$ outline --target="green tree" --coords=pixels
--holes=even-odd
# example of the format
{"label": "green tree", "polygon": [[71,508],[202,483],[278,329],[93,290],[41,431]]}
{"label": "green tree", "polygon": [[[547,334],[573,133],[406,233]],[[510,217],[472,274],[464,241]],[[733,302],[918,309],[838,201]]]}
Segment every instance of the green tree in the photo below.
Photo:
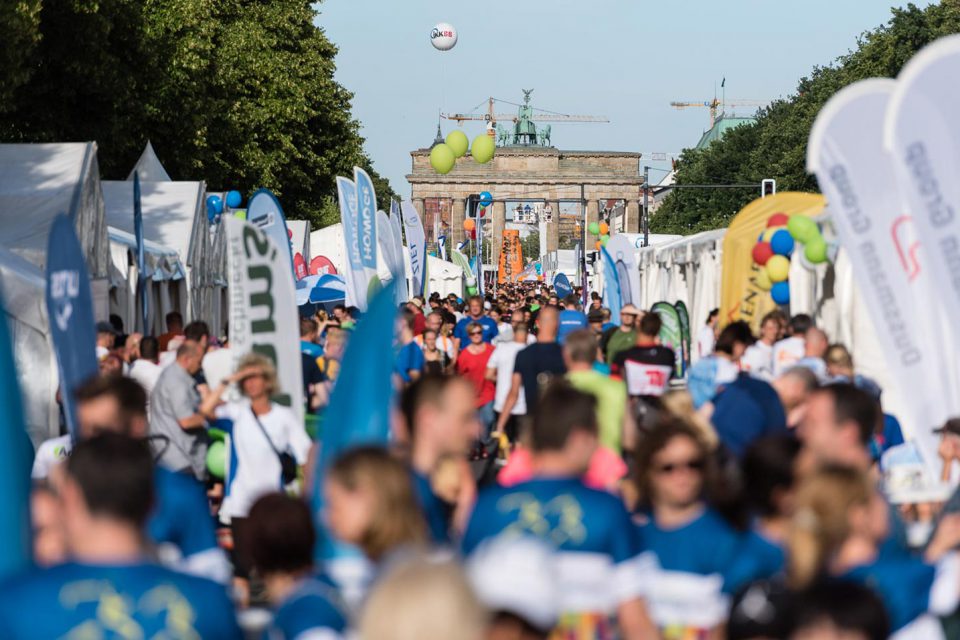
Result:
{"label": "green tree", "polygon": [[8,95],[0,91],[0,136],[9,141],[97,140],[101,170],[105,178],[124,178],[149,138],[174,179],[205,179],[211,189],[236,189],[248,194],[261,186],[275,191],[290,217],[305,218],[320,226],[336,220],[335,176],[352,174],[353,165],[365,167],[374,179],[381,208],[395,195],[364,153],[358,123],[351,115],[352,94],[334,80],[336,48],[314,24],[318,12],[304,0],[273,0],[267,3],[246,0],[103,0],[94,4],[77,0],[39,1],[38,44],[25,48],[27,76],[20,72],[19,82]]}
{"label": "green tree", "polygon": [[750,183],[757,185],[754,189],[677,189],[670,194],[651,221],[651,230],[662,233],[692,233],[726,226],[737,211],[758,196],[760,181],[766,178],[776,178],[778,190],[817,191],[816,181],[805,169],[807,139],[814,120],[822,107],[837,91],[854,82],[871,77],[894,77],[911,57],[924,46],[939,37],[960,31],[960,2],[952,0],[921,9],[912,4],[902,9],[894,9],[890,23],[859,36],[856,49],[841,56],[831,65],[815,68],[809,76],[801,79],[794,94],[761,110],[755,123],[738,127],[703,150],[685,150],[678,161],[677,184],[719,184]]}
{"label": "green tree", "polygon": [[525,262],[529,260],[537,260],[540,256],[540,236],[539,232],[530,232],[525,238],[521,238],[520,242],[524,260]]}

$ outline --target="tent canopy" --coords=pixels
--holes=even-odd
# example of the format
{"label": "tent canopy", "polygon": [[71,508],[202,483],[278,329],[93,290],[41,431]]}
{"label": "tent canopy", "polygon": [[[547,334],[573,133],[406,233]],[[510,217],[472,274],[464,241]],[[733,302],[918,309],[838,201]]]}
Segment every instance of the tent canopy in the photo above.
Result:
{"label": "tent canopy", "polygon": [[93,280],[108,276],[109,254],[103,200],[100,184],[96,143],[0,144],[0,243],[41,268],[45,267],[48,235],[54,218],[61,213],[70,215],[86,257],[88,271]]}
{"label": "tent canopy", "polygon": [[[204,319],[218,327],[219,317],[214,308],[218,294],[214,291],[215,283],[225,281],[224,265],[215,259],[204,202],[205,186],[203,182],[159,182],[141,181],[141,200],[144,238],[152,243],[176,251],[186,272],[190,295],[190,308],[185,311],[188,319]],[[129,234],[134,234],[133,205],[133,181],[104,181],[102,185],[106,219],[111,227]]]}
{"label": "tent canopy", "polygon": [[133,181],[135,172],[139,172],[139,177],[141,181],[165,182],[171,181],[171,178],[163,166],[156,154],[150,141],[148,141],[140,157],[127,178],[128,181]]}

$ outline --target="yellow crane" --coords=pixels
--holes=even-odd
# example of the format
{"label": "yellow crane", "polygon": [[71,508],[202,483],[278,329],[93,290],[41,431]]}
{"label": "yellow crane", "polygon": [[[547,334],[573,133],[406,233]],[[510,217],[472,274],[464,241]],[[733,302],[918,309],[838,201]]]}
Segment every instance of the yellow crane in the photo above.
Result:
{"label": "yellow crane", "polygon": [[589,122],[606,123],[610,121],[604,116],[570,115],[547,111],[531,107],[529,103],[529,94],[526,94],[524,104],[519,104],[491,97],[484,101],[488,104],[486,112],[475,112],[482,105],[477,105],[472,113],[444,113],[440,115],[445,119],[455,121],[461,124],[466,121],[483,121],[493,125],[500,121],[517,122],[520,117],[518,113],[496,113],[494,104],[498,102],[518,107],[526,107],[541,112],[530,114],[529,119],[536,122],[550,122],[554,123],[573,122]]}
{"label": "yellow crane", "polygon": [[710,126],[713,127],[716,121],[718,113],[724,107],[753,106],[765,106],[770,103],[767,101],[738,99],[722,100],[715,97],[711,100],[705,101],[673,101],[669,104],[675,108],[681,109],[693,107],[707,107],[710,111]]}

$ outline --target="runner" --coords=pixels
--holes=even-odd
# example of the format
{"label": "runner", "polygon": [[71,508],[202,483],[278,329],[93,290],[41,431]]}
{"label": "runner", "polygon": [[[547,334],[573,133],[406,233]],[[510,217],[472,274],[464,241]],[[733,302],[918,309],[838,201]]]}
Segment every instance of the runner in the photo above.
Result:
{"label": "runner", "polygon": [[640,313],[633,304],[627,304],[620,311],[620,323],[618,327],[612,327],[604,330],[604,336],[601,342],[601,347],[605,353],[605,362],[611,366],[619,354],[636,345],[637,339],[637,319]]}
{"label": "runner", "polygon": [[[500,419],[503,413],[506,400],[512,386],[516,358],[519,352],[527,347],[527,326],[521,322],[514,325],[511,329],[512,342],[498,344],[488,363],[487,378],[495,381],[495,395],[494,410],[496,414],[496,424],[500,425]],[[518,418],[527,414],[524,394],[519,394],[505,423],[504,432],[511,442],[516,442],[519,432]]]}
{"label": "runner", "polygon": [[698,358],[705,358],[713,353],[716,340],[719,328],[719,309],[715,308],[709,312],[704,326],[700,330],[697,337],[697,354]]}
{"label": "runner", "polygon": [[456,362],[456,373],[463,378],[471,382],[475,392],[475,406],[482,426],[484,430],[483,435],[487,437],[494,422],[494,412],[495,386],[493,380],[488,375],[488,364],[495,349],[490,343],[484,342],[484,329],[479,323],[469,323],[466,330],[471,343],[461,350]]}
{"label": "runner", "polygon": [[659,344],[659,333],[662,325],[659,315],[651,312],[641,317],[636,345],[619,353],[611,366],[612,375],[624,381],[630,396],[635,399],[657,398],[663,394],[674,374],[676,359],[674,351]]}
{"label": "runner", "polygon": [[467,333],[468,326],[472,323],[479,323],[483,331],[483,342],[487,343],[491,343],[498,333],[497,324],[490,318],[484,315],[484,300],[478,296],[472,296],[468,302],[468,307],[469,311],[468,315],[457,322],[453,334],[455,345],[458,352],[466,348],[471,342]]}

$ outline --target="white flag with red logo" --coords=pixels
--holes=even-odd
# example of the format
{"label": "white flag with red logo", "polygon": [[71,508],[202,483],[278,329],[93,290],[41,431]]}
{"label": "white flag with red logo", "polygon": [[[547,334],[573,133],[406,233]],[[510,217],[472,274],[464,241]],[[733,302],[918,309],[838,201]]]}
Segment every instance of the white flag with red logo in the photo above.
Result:
{"label": "white flag with red logo", "polygon": [[913,235],[913,223],[898,191],[892,159],[884,150],[882,133],[890,99],[897,83],[888,79],[872,79],[853,84],[836,94],[822,109],[813,126],[808,144],[807,169],[816,174],[822,192],[826,195],[835,230],[848,257],[858,289],[869,312],[888,365],[887,372],[896,388],[885,391],[896,395],[908,414],[900,416],[908,433],[916,441],[928,465],[938,468],[937,441],[933,431],[949,414],[942,370],[947,354],[937,350],[931,338],[935,332],[927,285],[925,257]]}

